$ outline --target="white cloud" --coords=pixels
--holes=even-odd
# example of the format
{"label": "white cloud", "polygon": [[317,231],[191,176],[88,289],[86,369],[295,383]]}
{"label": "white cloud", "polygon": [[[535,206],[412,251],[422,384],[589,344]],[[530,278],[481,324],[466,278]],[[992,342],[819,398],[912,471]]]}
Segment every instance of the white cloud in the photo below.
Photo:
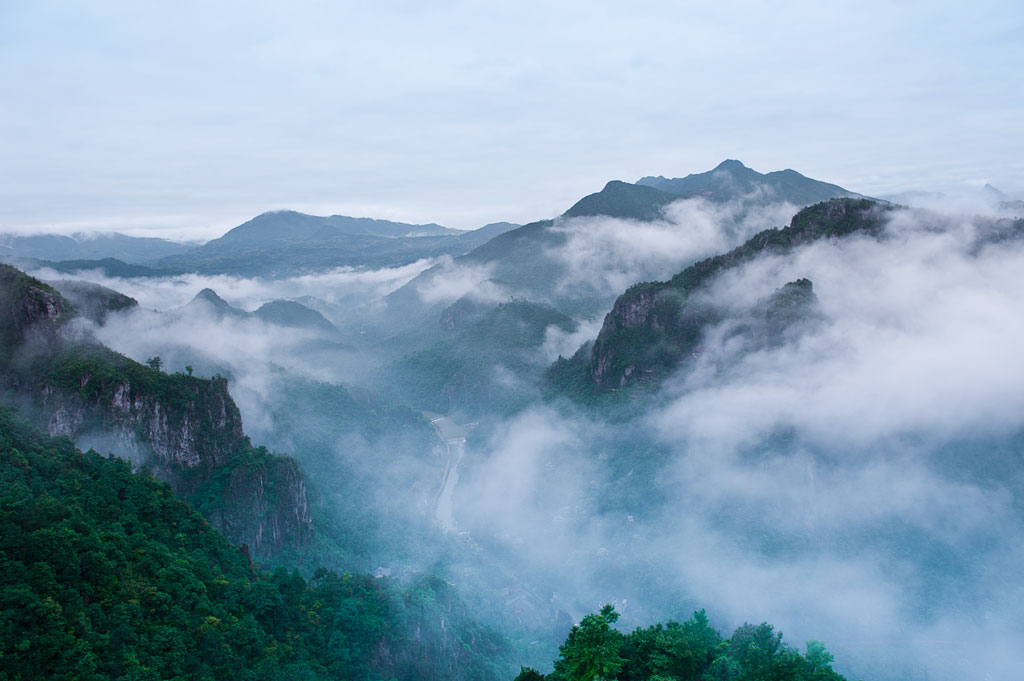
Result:
{"label": "white cloud", "polygon": [[564,295],[597,295],[603,297],[614,297],[636,282],[666,279],[694,261],[728,250],[758,231],[787,224],[798,208],[785,202],[752,208],[761,195],[751,195],[723,204],[717,204],[701,198],[679,200],[665,207],[663,219],[649,222],[619,219],[602,216],[571,218],[558,221],[553,229],[567,237],[564,245],[549,250],[549,255],[568,270],[558,283],[558,292]]}
{"label": "white cloud", "polygon": [[434,260],[422,259],[406,265],[375,270],[351,267],[342,267],[320,273],[279,279],[245,278],[228,275],[187,274],[158,277],[132,278],[110,278],[98,270],[61,273],[48,269],[35,270],[31,274],[46,280],[75,279],[93,282],[121,292],[136,299],[142,307],[160,310],[167,310],[187,304],[201,289],[211,288],[233,306],[250,311],[271,300],[312,296],[332,304],[358,297],[369,303],[400,287],[434,264]]}
{"label": "white cloud", "polygon": [[487,265],[468,265],[455,262],[450,258],[443,260],[440,268],[431,273],[427,279],[417,284],[416,291],[421,300],[429,305],[439,303],[451,303],[465,296],[481,302],[500,302],[508,300],[511,294],[506,288],[490,280],[493,266]]}

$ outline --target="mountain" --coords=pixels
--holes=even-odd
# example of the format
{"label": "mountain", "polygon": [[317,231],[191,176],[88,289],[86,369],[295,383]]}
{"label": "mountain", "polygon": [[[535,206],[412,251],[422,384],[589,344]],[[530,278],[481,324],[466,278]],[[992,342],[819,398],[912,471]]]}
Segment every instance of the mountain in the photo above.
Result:
{"label": "mountain", "polygon": [[986,183],[981,190],[981,195],[987,200],[997,203],[1010,200],[1011,197],[1004,192],[989,183]]}
{"label": "mountain", "polygon": [[195,247],[195,243],[183,243],[160,238],[144,237],[133,237],[117,233],[76,234],[69,236],[55,234],[21,235],[0,233],[0,255],[59,261],[64,260],[95,260],[112,258],[131,264],[138,264],[185,252]]}
{"label": "mountain", "polygon": [[458,681],[498,681],[514,674],[508,645],[497,633],[475,621],[476,613],[462,603],[446,581],[423,575],[403,582],[317,568],[308,581],[296,570],[266,571],[233,545],[187,504],[175,498],[168,487],[147,475],[134,473],[127,462],[75,449],[68,439],[46,437],[8,408],[0,405],[0,633],[0,678],[108,681],[114,679],[301,679],[318,680],[451,679]]}
{"label": "mountain", "polygon": [[262,214],[201,246],[158,239],[129,237],[117,234],[81,236],[41,235],[34,236],[0,235],[0,261],[22,269],[49,268],[64,273],[95,269],[110,277],[155,277],[193,272],[234,274],[244,276],[286,276],[344,266],[373,268],[404,265],[419,259],[466,253],[494,236],[519,226],[508,222],[492,223],[471,231],[455,230],[431,223],[422,225],[336,215],[324,217],[308,215],[292,211],[277,211]]}
{"label": "mountain", "polygon": [[194,312],[200,310],[210,313],[217,319],[222,319],[226,317],[241,318],[247,318],[250,314],[244,310],[233,307],[212,289],[204,288],[195,295],[192,300],[180,309],[183,313]]}
{"label": "mountain", "polygon": [[679,199],[680,196],[657,187],[632,184],[620,181],[610,181],[600,192],[588,195],[579,201],[564,213],[562,217],[608,216],[618,218],[650,221],[662,217],[662,211],[665,206]]}
{"label": "mountain", "polygon": [[990,184],[986,183],[982,189],[981,194],[985,201],[997,207],[1003,212],[1020,216],[1024,213],[1024,200],[1014,198]]}
{"label": "mountain", "polygon": [[[560,359],[548,373],[549,381],[578,393],[596,392],[656,381],[675,369],[689,357],[700,354],[704,331],[723,319],[722,314],[699,295],[714,278],[766,254],[787,254],[800,246],[822,238],[840,238],[856,233],[878,235],[891,207],[864,199],[833,199],[804,209],[795,215],[787,228],[764,230],[733,251],[695,263],[667,281],[636,284],[621,295],[605,318],[600,332],[591,349],[582,351],[570,359]],[[760,314],[775,336],[784,333],[786,326],[811,314],[814,302],[812,286],[806,279],[786,285],[767,300]]]}
{"label": "mountain", "polygon": [[319,340],[330,341],[328,347],[335,350],[354,351],[353,347],[335,342],[341,336],[338,328],[317,311],[295,301],[289,300],[273,300],[266,303],[251,313],[231,305],[210,288],[204,288],[196,294],[190,302],[173,312],[177,314],[188,314],[200,311],[207,313],[220,320],[227,318],[242,319],[257,319],[271,325],[283,328],[307,330],[314,333]]}
{"label": "mountain", "polygon": [[463,238],[468,240],[471,236],[474,239],[486,240],[522,226],[516,223],[502,222],[495,223],[490,223],[479,228],[462,234]]}
{"label": "mountain", "polygon": [[[613,301],[616,294],[595,290],[584,282],[566,286],[567,262],[574,255],[564,250],[572,234],[587,229],[587,218],[606,217],[646,222],[662,219],[664,207],[683,198],[702,196],[718,203],[735,199],[744,206],[743,214],[751,213],[768,203],[785,201],[801,206],[830,198],[861,196],[838,186],[810,179],[791,170],[762,174],[748,168],[738,161],[727,160],[711,171],[676,180],[645,178],[636,184],[614,181],[607,183],[601,191],[582,198],[557,219],[540,221],[506,232],[454,260],[453,267],[441,265],[424,272],[388,297],[388,305],[399,319],[415,319],[418,326],[423,324],[417,313],[423,302],[417,291],[427,290],[453,270],[474,271],[482,274],[481,287],[485,281],[514,295],[546,303],[572,315],[596,314]],[[636,281],[654,275],[636,262]],[[689,225],[681,224],[678,229],[686,230]],[[630,225],[624,224],[619,228],[626,231]],[[432,317],[438,310],[430,310]]]}
{"label": "mountain", "polygon": [[763,174],[747,167],[738,160],[729,159],[722,162],[711,171],[688,175],[682,178],[644,177],[637,181],[636,185],[654,188],[675,196],[684,198],[700,196],[716,202],[722,202],[757,193],[763,193],[765,201],[786,201],[799,206],[804,206],[834,198],[866,198],[861,195],[832,184],[812,179],[790,169]]}
{"label": "mountain", "polygon": [[5,264],[0,267],[0,390],[5,403],[18,405],[29,419],[53,436],[65,436],[79,442],[89,442],[149,468],[185,498],[193,501],[213,524],[237,542],[247,544],[256,556],[269,556],[308,544],[314,532],[304,478],[294,459],[272,455],[264,449],[253,447],[242,431],[241,417],[223,378],[203,379],[189,375],[162,373],[155,359],[152,366],[141,365],[95,342],[75,326],[76,310],[57,290]]}
{"label": "mountain", "polygon": [[23,270],[35,270],[46,268],[62,273],[75,273],[85,271],[96,271],[107,277],[114,278],[139,278],[163,276],[170,272],[142,265],[132,264],[113,258],[106,258],[95,260],[73,260],[55,261],[42,259],[11,256],[0,256],[0,262],[10,265]]}
{"label": "mountain", "polygon": [[683,178],[645,177],[632,184],[620,181],[609,182],[600,192],[586,196],[564,213],[563,217],[605,216],[646,221],[659,219],[665,206],[682,198],[702,198],[718,203],[741,200],[753,207],[774,202],[787,202],[801,207],[833,198],[865,198],[860,195],[836,185],[812,179],[790,169],[763,174],[747,167],[738,160],[725,160],[711,171],[688,175]]}
{"label": "mountain", "polygon": [[503,230],[515,226],[508,223],[495,223],[478,230],[463,232],[433,224],[419,225],[344,216],[312,216],[290,210],[262,214],[195,249],[155,261],[152,266],[171,272],[225,273],[246,276],[284,276],[345,266],[375,268],[403,265],[420,259],[465,253]]}
{"label": "mountain", "polygon": [[366,218],[357,218],[339,215],[325,216],[315,216],[287,210],[264,213],[230,230],[220,238],[205,243],[207,253],[225,252],[231,248],[246,249],[257,247],[275,247],[303,241],[324,240],[338,235],[369,236],[392,238],[403,237],[456,235],[463,232],[434,224],[411,224]]}
{"label": "mountain", "polygon": [[320,333],[328,337],[336,337],[340,335],[338,329],[320,313],[294,301],[284,300],[276,300],[266,303],[252,313],[253,316],[267,322],[281,327],[312,330]]}

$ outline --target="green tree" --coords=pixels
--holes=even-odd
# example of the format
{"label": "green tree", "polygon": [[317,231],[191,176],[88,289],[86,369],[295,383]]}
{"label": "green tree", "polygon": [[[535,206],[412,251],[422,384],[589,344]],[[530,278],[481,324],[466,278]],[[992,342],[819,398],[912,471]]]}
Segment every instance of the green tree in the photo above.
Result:
{"label": "green tree", "polygon": [[591,614],[584,617],[579,625],[573,627],[566,641],[560,648],[560,657],[555,664],[555,669],[551,677],[560,681],[602,681],[616,678],[625,661],[619,654],[619,649],[623,641],[623,635],[610,626],[620,617],[611,605],[605,605],[599,614]]}

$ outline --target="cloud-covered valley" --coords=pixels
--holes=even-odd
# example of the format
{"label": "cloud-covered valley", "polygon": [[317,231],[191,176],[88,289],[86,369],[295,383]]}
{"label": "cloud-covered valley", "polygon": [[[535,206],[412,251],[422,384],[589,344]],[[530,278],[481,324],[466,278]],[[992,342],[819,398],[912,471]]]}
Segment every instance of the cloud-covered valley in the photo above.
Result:
{"label": "cloud-covered valley", "polygon": [[[421,561],[447,561],[460,585],[519,585],[533,593],[536,612],[581,615],[614,601],[628,626],[687,616],[702,606],[726,632],[746,620],[775,622],[791,645],[821,638],[837,656],[837,668],[853,677],[959,679],[981,669],[993,679],[1010,679],[1024,662],[1019,650],[1024,582],[1017,567],[1024,559],[1024,475],[1018,471],[1024,419],[1023,245],[990,220],[898,209],[879,238],[856,236],[819,240],[786,255],[767,255],[725,272],[700,293],[700,303],[719,311],[724,321],[706,331],[701,352],[626,409],[605,411],[541,400],[513,413],[487,413],[469,439],[453,498],[452,521],[468,538],[454,550],[441,540]],[[411,285],[419,304],[441,308],[467,296],[486,308],[518,295],[556,306],[582,293],[607,302],[638,280],[665,279],[696,260],[727,250],[763,228],[786,223],[793,207],[759,209],[696,200],[673,203],[661,221],[644,223],[606,218],[570,218],[551,228],[563,240],[541,254],[560,269],[549,296],[504,283],[500,264],[422,261],[406,267],[375,271],[338,270],[321,275],[274,281],[192,276],[153,280],[94,280],[139,299],[142,309],[114,316],[96,331],[100,340],[139,360],[161,353],[170,369],[228,373],[247,426],[257,436],[273,437],[281,412],[280,375],[385,390],[365,368],[388,360],[374,345],[388,340],[373,323],[387,296]],[[399,510],[420,528],[428,517],[439,465],[411,446],[354,435],[337,443],[337,466],[372,466],[369,458],[385,451],[388,463],[372,474],[381,488],[368,503],[388,506],[399,489],[417,490]],[[315,332],[193,306],[179,310],[204,286],[246,311],[274,298],[299,299],[329,317],[351,348],[323,347]],[[776,344],[750,331],[745,315],[783,285],[801,278],[812,280],[819,320]],[[600,330],[601,316],[573,311],[579,324],[571,330],[550,325],[533,353],[541,364],[571,353]],[[517,385],[540,377],[504,376]],[[362,464],[344,453],[358,450]],[[414,278],[434,266],[429,279]]]}

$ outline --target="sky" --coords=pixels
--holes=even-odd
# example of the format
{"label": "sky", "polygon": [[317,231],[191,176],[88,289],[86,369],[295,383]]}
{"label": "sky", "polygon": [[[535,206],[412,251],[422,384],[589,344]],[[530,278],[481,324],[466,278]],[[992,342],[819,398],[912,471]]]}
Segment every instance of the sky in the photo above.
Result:
{"label": "sky", "polygon": [[870,195],[912,190],[957,191],[990,183],[1014,195],[1024,195],[1024,6],[1010,0],[964,2],[603,2],[326,2],[113,2],[0,0],[0,231],[117,231],[184,238],[211,238],[265,210],[285,208],[473,228],[495,221],[525,222],[555,216],[611,179],[635,180],[646,175],[685,176],[733,157],[762,172],[787,168]]}

